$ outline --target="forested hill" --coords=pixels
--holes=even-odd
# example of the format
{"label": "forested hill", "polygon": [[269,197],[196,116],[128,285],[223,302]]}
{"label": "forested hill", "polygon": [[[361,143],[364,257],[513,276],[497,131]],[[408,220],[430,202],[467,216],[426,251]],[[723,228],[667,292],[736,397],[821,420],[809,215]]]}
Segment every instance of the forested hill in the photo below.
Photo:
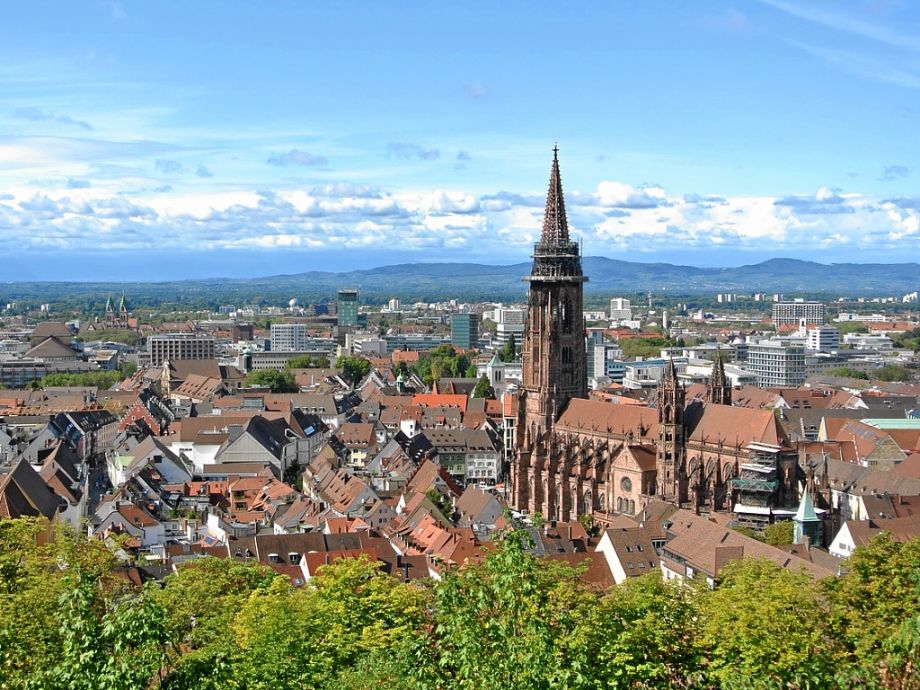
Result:
{"label": "forested hill", "polygon": [[[52,301],[62,297],[87,298],[123,291],[151,305],[164,301],[203,301],[237,302],[261,299],[276,301],[295,297],[311,301],[331,298],[339,288],[352,287],[362,292],[362,300],[381,301],[395,296],[407,301],[454,298],[470,301],[480,299],[521,299],[527,287],[521,279],[530,272],[529,262],[507,265],[490,265],[470,263],[407,263],[346,272],[315,271],[258,278],[226,278],[148,283],[55,282],[28,282],[0,284],[0,300],[25,299]],[[586,292],[612,294],[650,291],[677,294],[730,291],[800,293],[878,294],[895,295],[920,289],[920,264],[825,264],[789,259],[774,259],[755,264],[726,268],[706,268],[659,263],[639,263],[599,257],[585,257]]]}

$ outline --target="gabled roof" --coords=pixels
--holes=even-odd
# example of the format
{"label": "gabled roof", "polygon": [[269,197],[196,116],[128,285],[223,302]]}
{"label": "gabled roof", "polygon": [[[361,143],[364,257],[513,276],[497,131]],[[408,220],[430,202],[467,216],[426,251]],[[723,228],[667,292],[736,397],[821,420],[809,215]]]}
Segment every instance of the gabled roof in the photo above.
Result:
{"label": "gabled roof", "polygon": [[[633,577],[647,574],[658,569],[659,561],[657,553],[651,541],[659,536],[656,528],[635,526],[622,528],[609,528],[604,531],[606,537],[609,541],[627,577]],[[598,553],[598,557],[603,557]]]}
{"label": "gabled roof", "polygon": [[487,508],[492,507],[500,507],[500,505],[495,497],[491,494],[480,489],[473,485],[469,485],[457,501],[456,506],[456,510],[460,513],[462,521],[466,524],[478,521]]}
{"label": "gabled roof", "polygon": [[424,493],[435,487],[439,480],[444,483],[455,496],[459,496],[462,492],[461,488],[445,468],[436,463],[431,460],[425,460],[418,468],[409,481],[407,487],[408,491]]}
{"label": "gabled roof", "polygon": [[56,515],[63,502],[47,485],[33,468],[24,459],[20,459],[9,474],[0,476],[0,518],[37,517],[42,516],[50,520]]}
{"label": "gabled roof", "polygon": [[269,420],[259,415],[250,419],[244,431],[248,434],[275,457],[280,459],[286,446],[292,442],[285,431],[291,429],[284,418]]}
{"label": "gabled roof", "polygon": [[743,447],[752,442],[764,443],[779,446],[787,446],[786,436],[773,412],[769,410],[754,409],[707,404],[702,406],[702,414],[690,433],[690,439],[695,441],[716,444],[722,444],[732,447]]}
{"label": "gabled roof", "polygon": [[658,438],[658,415],[656,410],[650,408],[630,405],[619,405],[597,400],[575,399],[571,400],[555,425],[558,430],[569,430],[584,433],[594,433],[600,435],[633,433],[636,440],[643,438]]}
{"label": "gabled roof", "polygon": [[628,445],[623,448],[623,453],[628,454],[641,472],[655,471],[657,467],[656,463],[657,457],[655,446],[648,446]]}
{"label": "gabled roof", "polygon": [[435,394],[417,394],[412,397],[412,404],[424,407],[455,407],[464,412],[466,411],[469,398],[465,395],[449,394]]}
{"label": "gabled roof", "polygon": [[32,332],[31,337],[33,341],[52,337],[64,339],[72,337],[73,333],[66,324],[62,322],[52,321],[46,321],[38,323]]}
{"label": "gabled roof", "polygon": [[76,359],[78,355],[70,346],[66,344],[56,337],[52,336],[44,339],[26,352],[24,356],[28,358],[58,359],[69,358]]}
{"label": "gabled roof", "polygon": [[907,457],[904,461],[896,465],[891,471],[892,475],[920,480],[920,452],[915,452]]}
{"label": "gabled roof", "polygon": [[[890,432],[876,428],[857,420],[848,419],[844,420],[826,419],[825,423],[829,438],[839,441],[852,441],[856,446],[860,460],[872,454],[881,443],[890,439]],[[836,433],[831,433],[836,427]]]}
{"label": "gabled roof", "polygon": [[687,510],[680,509],[670,519],[669,533],[675,535],[665,544],[661,558],[667,562],[672,555],[682,559],[693,568],[715,579],[728,563],[746,557],[765,558],[784,568],[805,571],[817,579],[834,576],[835,572],[819,566],[814,563],[716,524]]}
{"label": "gabled roof", "polygon": [[334,434],[337,439],[348,447],[367,447],[375,444],[376,438],[373,423],[368,423],[344,422]]}
{"label": "gabled roof", "polygon": [[852,520],[846,522],[845,525],[849,532],[855,547],[863,546],[876,536],[884,532],[890,533],[897,542],[906,542],[920,536],[920,520],[915,516],[908,516],[899,518],[856,521]]}

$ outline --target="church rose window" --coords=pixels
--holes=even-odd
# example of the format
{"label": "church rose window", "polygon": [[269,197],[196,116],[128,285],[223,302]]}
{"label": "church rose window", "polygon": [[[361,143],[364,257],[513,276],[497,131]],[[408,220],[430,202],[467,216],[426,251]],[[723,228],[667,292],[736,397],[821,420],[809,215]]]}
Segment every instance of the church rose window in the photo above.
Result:
{"label": "church rose window", "polygon": [[621,489],[625,492],[630,492],[632,489],[632,483],[629,477],[623,477],[620,483]]}

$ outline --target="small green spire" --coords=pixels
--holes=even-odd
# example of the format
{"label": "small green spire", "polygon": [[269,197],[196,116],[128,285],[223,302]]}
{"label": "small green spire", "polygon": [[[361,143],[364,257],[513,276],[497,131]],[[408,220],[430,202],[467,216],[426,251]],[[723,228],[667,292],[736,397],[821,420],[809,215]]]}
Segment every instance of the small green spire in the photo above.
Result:
{"label": "small green spire", "polygon": [[818,522],[819,519],[815,511],[813,501],[807,486],[805,487],[798,509],[794,517],[795,521],[802,523],[807,522]]}

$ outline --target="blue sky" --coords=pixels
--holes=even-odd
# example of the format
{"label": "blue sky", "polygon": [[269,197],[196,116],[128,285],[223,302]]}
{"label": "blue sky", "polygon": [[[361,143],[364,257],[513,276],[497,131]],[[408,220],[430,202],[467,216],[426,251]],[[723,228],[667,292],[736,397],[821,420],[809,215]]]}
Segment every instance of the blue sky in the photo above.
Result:
{"label": "blue sky", "polygon": [[526,260],[539,229],[552,146],[558,140],[571,225],[588,254],[633,260],[733,266],[779,255],[828,261],[917,261],[920,235],[920,9],[908,0],[849,2],[465,2],[152,2],[35,0],[8,5],[0,31],[0,250],[6,257],[0,279],[162,279],[358,268],[404,261],[474,261],[501,263]]}

